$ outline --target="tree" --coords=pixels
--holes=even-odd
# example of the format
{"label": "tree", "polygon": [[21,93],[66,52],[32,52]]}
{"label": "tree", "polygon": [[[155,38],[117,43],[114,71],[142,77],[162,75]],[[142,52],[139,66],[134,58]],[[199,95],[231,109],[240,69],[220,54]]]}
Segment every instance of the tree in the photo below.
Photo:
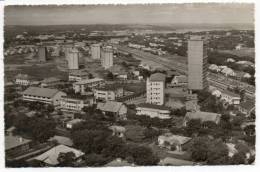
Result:
{"label": "tree", "polygon": [[206,161],[208,157],[207,154],[208,156],[209,143],[209,139],[206,137],[199,137],[195,138],[191,146],[191,156],[192,160],[198,162],[202,161]]}
{"label": "tree", "polygon": [[130,147],[130,151],[133,158],[134,163],[137,165],[147,166],[148,165],[157,165],[159,161],[159,159],[152,151],[149,147],[141,146],[135,146],[131,148]]}
{"label": "tree", "polygon": [[228,162],[228,149],[227,147],[222,141],[219,140],[211,142],[208,150],[207,157],[207,164],[214,165],[220,165],[227,164]]}
{"label": "tree", "polygon": [[72,167],[75,165],[73,164],[76,158],[76,157],[75,153],[71,152],[67,152],[65,153],[61,152],[61,154],[60,152],[57,159],[59,163],[60,168],[61,167]]}
{"label": "tree", "polygon": [[159,136],[160,135],[160,131],[153,128],[146,128],[143,133],[146,139],[153,139]]}
{"label": "tree", "polygon": [[104,166],[109,160],[109,158],[104,157],[102,154],[98,154],[93,153],[89,154],[86,154],[84,157],[86,167],[87,166],[93,167]]}
{"label": "tree", "polygon": [[107,157],[110,157],[115,158],[122,157],[123,159],[124,155],[123,157],[124,152],[124,148],[125,144],[121,138],[114,136],[109,136],[108,138],[107,136],[106,142],[105,140],[106,144],[106,145],[103,150],[102,153],[103,154]]}
{"label": "tree", "polygon": [[192,119],[188,121],[187,124],[186,130],[188,135],[192,135],[193,133],[198,132],[201,127],[201,123],[200,119]]}
{"label": "tree", "polygon": [[234,154],[230,161],[230,164],[237,165],[241,164],[245,164],[245,161],[246,157],[244,153],[240,152],[239,152],[235,154]]}

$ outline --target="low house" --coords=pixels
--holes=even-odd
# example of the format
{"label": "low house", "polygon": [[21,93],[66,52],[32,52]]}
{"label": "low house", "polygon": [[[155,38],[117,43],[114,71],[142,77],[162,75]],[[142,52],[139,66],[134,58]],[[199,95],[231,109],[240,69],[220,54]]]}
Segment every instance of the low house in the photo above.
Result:
{"label": "low house", "polygon": [[75,119],[68,121],[66,124],[66,128],[71,129],[72,129],[74,125],[78,124],[84,121],[85,120],[79,119]]}
{"label": "low house", "polygon": [[30,75],[24,74],[18,74],[15,78],[15,84],[23,86],[29,86],[30,85],[32,81],[30,77],[28,76]]}
{"label": "low house", "polygon": [[161,148],[162,147],[172,150],[181,152],[184,145],[188,143],[191,139],[190,137],[186,137],[177,135],[173,135],[172,133],[167,133],[163,135],[160,135],[158,138],[158,144]]}
{"label": "low house", "polygon": [[64,145],[59,145],[57,146],[56,146],[44,153],[34,158],[34,160],[37,160],[44,164],[48,166],[55,166],[59,165],[59,163],[58,158],[61,153],[64,153],[73,152],[75,156],[75,162],[80,162],[82,157],[85,154],[81,151]]}
{"label": "low house", "polygon": [[96,101],[109,101],[116,100],[116,99],[124,96],[124,91],[122,86],[113,84],[114,85],[108,85],[97,88],[94,89],[94,96]]}
{"label": "low house", "polygon": [[126,72],[122,72],[120,73],[116,76],[118,79],[127,80],[128,78],[128,74]]}
{"label": "low house", "polygon": [[73,142],[70,138],[62,136],[54,135],[56,136],[54,136],[47,140],[50,141],[54,141],[58,143],[59,144],[66,145],[67,146],[71,146],[69,147],[73,146]]}
{"label": "low house", "polygon": [[89,73],[85,71],[78,70],[74,70],[70,72],[69,75],[69,81],[76,82],[84,80],[89,79]]}
{"label": "low house", "polygon": [[29,87],[29,88],[25,90],[22,94],[22,99],[25,101],[29,101],[40,102],[48,104],[52,104],[52,105],[56,106],[60,105],[60,101],[62,97],[62,96],[66,96],[66,93],[63,92],[56,89],[43,88],[37,87]]}
{"label": "low house", "polygon": [[15,136],[11,134],[12,135],[6,135],[4,141],[5,139],[5,149],[6,157],[16,157],[14,156],[19,155],[26,154],[28,150],[29,150],[32,145],[32,141],[30,139],[26,139],[20,136]]}
{"label": "low house", "polygon": [[232,58],[229,58],[225,61],[230,62],[232,63],[236,61]]}
{"label": "low house", "polygon": [[226,143],[226,144],[228,151],[228,155],[231,159],[237,152],[238,154],[238,151],[235,147],[236,145],[232,143]]}
{"label": "low house", "polygon": [[234,93],[228,90],[222,90],[221,93],[221,97],[220,99],[231,105],[239,105],[240,103],[240,99],[241,101],[240,95]]}
{"label": "low house", "polygon": [[183,75],[178,75],[180,76],[174,76],[174,77],[171,82],[172,85],[179,86],[187,85],[188,81],[187,76]]}
{"label": "low house", "polygon": [[221,69],[216,65],[215,64],[211,64],[209,67],[209,69],[216,72],[220,72]]}
{"label": "low house", "polygon": [[220,72],[226,76],[236,76],[236,74],[232,69],[227,67],[228,68],[225,68]]}
{"label": "low house", "polygon": [[50,78],[46,78],[42,81],[41,82],[41,87],[51,87],[61,83],[61,79],[54,77],[48,77]]}
{"label": "low house", "polygon": [[60,100],[60,107],[62,111],[67,111],[76,112],[80,111],[85,107],[89,107],[93,105],[94,101],[94,100],[93,96],[62,96]]}
{"label": "low house", "polygon": [[73,88],[76,94],[77,93],[81,93],[83,95],[87,92],[86,89],[91,88],[100,87],[98,86],[103,86],[105,83],[106,82],[102,79],[98,78],[95,78],[91,79],[86,79],[73,83]]}
{"label": "low house", "polygon": [[105,167],[121,167],[128,166],[132,166],[134,165],[129,163],[125,160],[120,159],[122,158],[116,158],[116,159],[106,164]]}
{"label": "low house", "polygon": [[202,122],[210,121],[215,123],[218,124],[220,122],[221,114],[220,114],[209,112],[195,111],[197,112],[187,112],[185,116],[183,125],[186,126],[187,126],[187,122],[193,119],[198,119]]}
{"label": "low house", "polygon": [[150,117],[153,118],[157,117],[158,118],[163,119],[167,119],[171,118],[170,115],[170,108],[160,105],[150,104],[146,103],[142,103],[138,105],[136,109],[137,111],[136,115],[145,115]]}
{"label": "low house", "polygon": [[113,125],[114,126],[110,126],[109,129],[112,130],[113,133],[111,134],[114,136],[116,136],[121,138],[125,136],[126,129],[125,128],[125,127]]}
{"label": "low house", "polygon": [[196,165],[196,163],[194,162],[181,159],[174,158],[170,157],[166,157],[166,158],[160,160],[159,164],[157,165],[168,166],[183,166],[192,165]]}
{"label": "low house", "polygon": [[242,113],[246,115],[246,117],[249,117],[253,111],[254,114],[255,108],[255,103],[256,102],[247,100],[242,102],[241,102],[239,106],[238,107],[239,111]]}
{"label": "low house", "polygon": [[99,102],[97,105],[97,109],[101,110],[104,113],[102,114],[110,115],[110,114],[116,118],[118,120],[126,120],[126,117],[127,109],[126,105],[121,102],[112,101],[108,101],[104,103]]}

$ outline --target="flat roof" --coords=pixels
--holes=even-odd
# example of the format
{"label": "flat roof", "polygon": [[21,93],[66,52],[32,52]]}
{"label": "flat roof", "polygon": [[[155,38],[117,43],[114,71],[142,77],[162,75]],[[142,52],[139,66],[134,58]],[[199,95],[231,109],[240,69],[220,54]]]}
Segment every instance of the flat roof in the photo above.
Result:
{"label": "flat roof", "polygon": [[7,150],[17,147],[21,145],[27,144],[28,143],[32,141],[30,139],[26,139],[19,136],[7,135],[9,136],[5,136],[5,150]]}
{"label": "flat roof", "polygon": [[155,73],[150,76],[150,81],[163,81],[164,83],[166,76],[166,75],[162,73]]}
{"label": "flat roof", "polygon": [[144,108],[154,109],[165,110],[169,110],[171,109],[165,106],[152,104],[146,103],[142,103],[138,105],[137,106],[137,107]]}
{"label": "flat roof", "polygon": [[105,81],[103,79],[99,78],[94,78],[92,79],[85,79],[77,82],[74,84],[77,84],[81,85],[91,83],[101,81]]}

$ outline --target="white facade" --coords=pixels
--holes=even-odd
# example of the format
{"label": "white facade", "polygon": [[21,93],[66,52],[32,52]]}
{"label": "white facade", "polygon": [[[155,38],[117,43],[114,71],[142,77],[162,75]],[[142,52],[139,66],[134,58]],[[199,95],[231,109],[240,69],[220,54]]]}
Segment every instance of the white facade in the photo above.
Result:
{"label": "white facade", "polygon": [[112,47],[105,47],[102,49],[101,58],[101,65],[106,69],[107,69],[113,66],[113,51]]}
{"label": "white facade", "polygon": [[100,48],[100,44],[95,44],[91,45],[91,55],[92,59],[100,59],[101,55]]}
{"label": "white facade", "polygon": [[116,98],[124,96],[123,95],[123,88],[119,88],[115,90],[109,90],[95,89],[94,92],[94,96],[96,100],[102,100],[107,101],[116,100]]}
{"label": "white facade", "polygon": [[89,98],[85,100],[81,99],[66,97],[62,97],[60,101],[60,106],[61,110],[68,111],[81,111],[82,109],[82,108],[86,107],[94,105],[93,104],[93,98]]}
{"label": "white facade", "polygon": [[51,105],[57,106],[61,103],[60,102],[62,96],[66,96],[66,93],[60,91],[58,92],[54,95],[51,97],[39,96],[27,94],[23,94],[22,99],[26,101],[40,102],[48,104],[53,104]]}
{"label": "white facade", "polygon": [[146,84],[147,93],[146,94],[147,97],[146,102],[151,104],[162,105],[164,104],[164,96],[165,86],[165,82],[163,81],[151,81],[148,77]]}
{"label": "white facade", "polygon": [[158,117],[156,118],[165,119],[169,119],[170,117],[170,110],[166,110],[151,108],[142,107],[138,107],[136,108],[137,112],[136,115],[145,115],[150,117],[153,118]]}
{"label": "white facade", "polygon": [[73,49],[70,50],[68,54],[68,60],[67,58],[68,62],[68,69],[79,69],[79,52],[78,50],[73,48]]}
{"label": "white facade", "polygon": [[84,80],[89,78],[89,74],[85,72],[81,72],[77,73],[76,72],[74,73],[69,73],[69,81],[73,81],[76,82]]}
{"label": "white facade", "polygon": [[241,100],[240,96],[227,93],[223,92],[221,94],[221,100],[225,101],[226,102],[231,105],[239,105],[240,104],[240,100]]}
{"label": "white facade", "polygon": [[15,84],[25,86],[31,85],[29,84],[31,83],[29,79],[16,78],[15,83]]}
{"label": "white facade", "polygon": [[75,92],[75,93],[80,92],[81,94],[85,94],[86,93],[85,89],[87,88],[91,88],[104,85],[105,83],[106,82],[102,79],[96,78],[92,79],[90,79],[82,80],[73,84],[73,88]]}

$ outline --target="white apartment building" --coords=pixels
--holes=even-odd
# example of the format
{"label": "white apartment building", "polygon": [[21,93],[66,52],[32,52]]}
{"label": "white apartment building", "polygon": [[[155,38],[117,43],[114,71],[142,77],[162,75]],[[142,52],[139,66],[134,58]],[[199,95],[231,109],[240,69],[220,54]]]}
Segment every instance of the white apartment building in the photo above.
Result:
{"label": "white apartment building", "polygon": [[171,118],[170,115],[170,110],[169,108],[164,106],[151,104],[146,103],[142,103],[138,105],[136,109],[137,111],[136,115],[143,115],[151,117],[149,118],[154,118],[156,117],[162,119],[167,119]]}
{"label": "white apartment building", "polygon": [[89,73],[85,71],[75,70],[73,72],[72,70],[69,74],[69,81],[75,82],[82,81],[82,80],[89,79]]}
{"label": "white apartment building", "polygon": [[22,99],[25,101],[29,101],[40,102],[48,104],[52,104],[52,105],[56,106],[60,105],[60,101],[62,97],[62,96],[66,96],[66,93],[63,92],[56,89],[43,88],[37,87],[29,87],[29,88],[25,90],[22,94]]}
{"label": "white apartment building", "polygon": [[68,62],[68,69],[72,70],[73,69],[79,69],[79,52],[76,48],[72,48],[68,53],[68,60],[67,58]]}
{"label": "white apartment building", "polygon": [[101,54],[100,45],[101,44],[92,44],[91,47],[91,55],[92,59],[100,59]]}
{"label": "white apartment building", "polygon": [[31,84],[31,82],[28,75],[26,74],[18,74],[15,78],[15,84],[25,86],[27,86]]}
{"label": "white apartment building", "polygon": [[94,89],[94,96],[96,101],[107,101],[116,100],[116,98],[123,97],[124,93],[124,91],[122,87],[114,85],[108,85],[106,86]]}
{"label": "white apartment building", "polygon": [[77,111],[81,111],[84,107],[88,107],[93,105],[93,98],[92,96],[78,97],[62,96],[62,98],[60,100],[60,107],[62,111],[67,111],[71,112],[72,110],[72,112]]}
{"label": "white apartment building", "polygon": [[147,99],[146,102],[151,104],[162,105],[165,103],[165,94],[164,96],[165,88],[165,75],[161,73],[156,73],[149,76],[151,77],[147,79],[146,86],[147,91],[146,95]]}
{"label": "white apartment building", "polygon": [[108,47],[104,47],[101,52],[101,62],[102,68],[103,66],[106,70],[107,69],[113,66],[113,51],[112,46],[106,46]]}
{"label": "white apartment building", "polygon": [[82,94],[82,95],[86,93],[86,88],[92,88],[104,85],[105,83],[106,82],[102,79],[98,78],[95,78],[91,79],[86,79],[73,83],[73,88],[75,92],[75,93],[79,93],[78,92]]}

